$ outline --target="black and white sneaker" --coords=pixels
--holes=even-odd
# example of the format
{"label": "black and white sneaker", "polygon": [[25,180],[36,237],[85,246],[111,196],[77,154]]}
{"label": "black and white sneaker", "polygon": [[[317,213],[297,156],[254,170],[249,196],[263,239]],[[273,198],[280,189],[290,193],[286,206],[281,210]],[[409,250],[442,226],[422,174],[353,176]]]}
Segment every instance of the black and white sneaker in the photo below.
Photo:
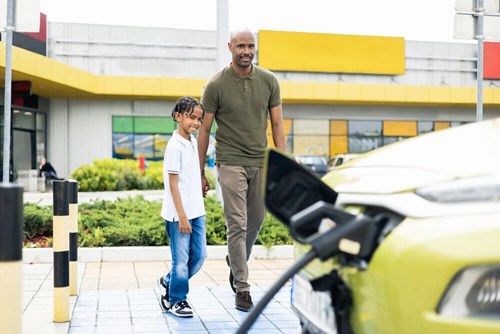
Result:
{"label": "black and white sneaker", "polygon": [[171,307],[170,303],[169,302],[169,291],[168,293],[169,288],[168,284],[165,284],[164,281],[163,276],[160,276],[157,281],[158,286],[159,290],[159,302],[160,308],[164,311],[168,311]]}
{"label": "black and white sneaker", "polygon": [[173,305],[169,310],[169,312],[178,317],[188,318],[189,317],[193,317],[193,312],[191,307],[187,301],[180,301]]}

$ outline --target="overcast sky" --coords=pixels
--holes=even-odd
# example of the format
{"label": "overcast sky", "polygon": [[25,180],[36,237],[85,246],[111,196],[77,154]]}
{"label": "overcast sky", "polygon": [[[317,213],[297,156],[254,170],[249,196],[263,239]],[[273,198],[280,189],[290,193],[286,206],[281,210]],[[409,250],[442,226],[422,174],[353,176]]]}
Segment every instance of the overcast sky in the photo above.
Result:
{"label": "overcast sky", "polygon": [[[458,41],[453,39],[454,0],[286,0],[229,0],[229,30],[248,28],[255,32],[261,29],[344,34],[391,36],[403,37],[409,40],[434,41]],[[216,30],[216,12],[217,0],[40,0],[41,11],[47,15],[49,21],[58,22],[75,22],[135,26],[166,27],[170,28]]]}

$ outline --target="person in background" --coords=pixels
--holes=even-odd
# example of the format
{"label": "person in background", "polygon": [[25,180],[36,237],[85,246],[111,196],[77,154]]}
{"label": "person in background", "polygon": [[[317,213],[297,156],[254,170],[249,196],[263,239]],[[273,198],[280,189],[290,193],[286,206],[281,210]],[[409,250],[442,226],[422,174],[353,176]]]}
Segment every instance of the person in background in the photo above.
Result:
{"label": "person in background", "polygon": [[205,209],[202,191],[200,187],[201,181],[199,166],[197,142],[193,134],[198,130],[202,123],[205,112],[202,105],[195,99],[191,97],[183,97],[178,100],[172,112],[172,117],[178,124],[178,129],[174,131],[172,137],[168,142],[165,153],[163,170],[165,190],[161,212],[161,216],[165,221],[166,231],[169,238],[172,257],[172,267],[170,272],[160,276],[157,283],[160,291],[159,302],[161,309],[179,317],[193,317],[193,311],[187,300],[189,289],[189,279],[200,270],[207,256],[206,243]]}
{"label": "person in background", "polygon": [[39,176],[45,175],[45,178],[54,180],[59,179],[57,175],[57,173],[54,167],[47,161],[45,157],[40,158],[39,167]]}
{"label": "person in background", "polygon": [[217,124],[216,136],[216,163],[223,202],[227,233],[228,255],[225,259],[230,267],[229,282],[235,294],[235,309],[248,312],[253,306],[248,280],[249,274],[247,262],[265,217],[265,207],[261,187],[264,157],[268,145],[267,136],[268,116],[270,120],[273,141],[276,148],[285,151],[285,141],[279,81],[272,72],[252,64],[256,52],[255,37],[249,30],[234,32],[227,46],[232,55],[232,63],[209,79],[203,90],[201,101],[205,108],[206,113],[204,121],[199,131],[198,142],[203,193],[206,194],[210,187],[204,172],[204,168],[210,132],[214,118]]}

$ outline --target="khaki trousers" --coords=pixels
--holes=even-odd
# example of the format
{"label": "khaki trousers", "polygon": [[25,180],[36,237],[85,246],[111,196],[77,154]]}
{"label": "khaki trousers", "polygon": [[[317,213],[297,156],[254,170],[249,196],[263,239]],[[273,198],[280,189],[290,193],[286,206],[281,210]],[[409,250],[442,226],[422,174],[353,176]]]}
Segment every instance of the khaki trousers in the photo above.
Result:
{"label": "khaki trousers", "polygon": [[226,223],[228,251],[232,272],[234,276],[234,286],[238,292],[245,291],[249,291],[250,287],[248,283],[248,278],[249,274],[247,262],[265,217],[265,209],[261,183],[262,181],[263,168],[259,167],[251,167],[218,165],[218,177],[224,204],[224,214]]}

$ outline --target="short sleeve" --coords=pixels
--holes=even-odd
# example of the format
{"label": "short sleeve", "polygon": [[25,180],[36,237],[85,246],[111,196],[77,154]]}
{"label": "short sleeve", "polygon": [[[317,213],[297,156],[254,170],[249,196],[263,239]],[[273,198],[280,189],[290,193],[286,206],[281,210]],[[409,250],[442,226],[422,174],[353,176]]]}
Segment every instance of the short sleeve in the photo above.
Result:
{"label": "short sleeve", "polygon": [[272,83],[271,88],[272,86],[272,91],[271,96],[269,100],[269,108],[273,108],[281,104],[282,103],[280,91],[280,87],[278,79],[273,75],[272,76]]}
{"label": "short sleeve", "polygon": [[218,107],[218,101],[216,84],[211,80],[204,86],[201,97],[200,102],[203,106],[206,112],[210,113],[214,113],[217,111]]}
{"label": "short sleeve", "polygon": [[181,165],[181,155],[179,150],[175,148],[170,150],[166,151],[165,160],[164,164],[165,162],[164,170],[169,174],[178,174],[180,173]]}

